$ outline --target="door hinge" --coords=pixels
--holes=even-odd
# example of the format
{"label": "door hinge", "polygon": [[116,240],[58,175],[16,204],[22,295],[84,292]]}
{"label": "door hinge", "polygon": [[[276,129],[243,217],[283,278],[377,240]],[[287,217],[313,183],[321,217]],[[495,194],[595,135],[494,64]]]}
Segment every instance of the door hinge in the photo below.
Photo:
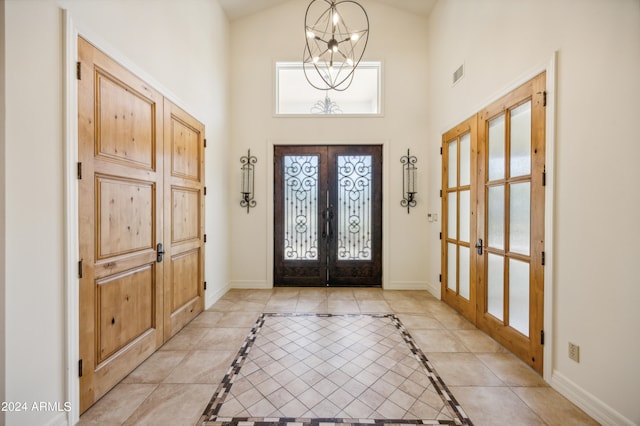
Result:
{"label": "door hinge", "polygon": [[206,197],[207,194],[207,188],[205,185],[203,192]]}
{"label": "door hinge", "polygon": [[442,197],[442,190],[441,189],[439,194],[441,199]]}
{"label": "door hinge", "polygon": [[77,61],[76,66],[76,72],[77,80],[81,80],[81,62],[79,61]]}
{"label": "door hinge", "polygon": [[82,377],[83,375],[83,361],[81,358],[78,362],[78,371],[79,377]]}
{"label": "door hinge", "polygon": [[82,164],[83,163],[79,162],[77,164],[77,179],[80,180],[82,179]]}
{"label": "door hinge", "polygon": [[83,278],[83,259],[81,259],[78,263],[78,278]]}
{"label": "door hinge", "polygon": [[444,154],[443,153],[443,149],[444,148],[440,147],[440,155]]}
{"label": "door hinge", "polygon": [[542,177],[542,186],[546,186],[546,165],[545,165],[543,170]]}
{"label": "door hinge", "polygon": [[203,140],[204,146],[206,149],[207,145],[207,139],[205,138]]}
{"label": "door hinge", "polygon": [[207,234],[204,234],[203,239],[204,243],[208,242],[207,241]]}
{"label": "door hinge", "polygon": [[546,260],[545,251],[542,251],[541,256],[541,262],[542,266],[545,266]]}
{"label": "door hinge", "polygon": [[544,345],[545,343],[545,339],[544,330],[541,330],[541,345]]}
{"label": "door hinge", "polygon": [[439,239],[442,240],[442,232],[440,232],[439,235]]}
{"label": "door hinge", "polygon": [[547,105],[547,91],[543,91],[543,106],[546,107]]}
{"label": "door hinge", "polygon": [[442,274],[439,274],[439,282],[442,282]]}
{"label": "door hinge", "polygon": [[204,290],[207,290],[207,283],[205,280],[204,285]]}

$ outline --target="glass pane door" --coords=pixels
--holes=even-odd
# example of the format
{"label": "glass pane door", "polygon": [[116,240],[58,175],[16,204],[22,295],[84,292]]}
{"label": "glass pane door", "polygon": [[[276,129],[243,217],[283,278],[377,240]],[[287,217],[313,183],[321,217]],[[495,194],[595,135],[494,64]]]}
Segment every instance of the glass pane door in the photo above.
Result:
{"label": "glass pane door", "polygon": [[474,323],[476,314],[475,301],[475,274],[476,254],[475,247],[476,231],[475,220],[476,198],[476,120],[475,116],[443,135],[443,182],[445,183],[443,191],[443,233],[442,237],[443,251],[442,298]]}
{"label": "glass pane door", "polygon": [[478,198],[478,237],[483,240],[482,247],[483,254],[478,261],[478,298],[477,325],[538,371],[542,371],[543,280],[544,222],[544,120],[545,116],[544,101],[545,73],[543,73],[507,95],[479,113],[478,130],[479,140],[478,177],[480,194]]}

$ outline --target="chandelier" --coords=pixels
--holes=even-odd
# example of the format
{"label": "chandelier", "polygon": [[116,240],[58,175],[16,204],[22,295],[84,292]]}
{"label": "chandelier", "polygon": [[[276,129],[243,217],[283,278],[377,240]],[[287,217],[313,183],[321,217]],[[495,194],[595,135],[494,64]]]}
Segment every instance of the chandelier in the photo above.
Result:
{"label": "chandelier", "polygon": [[[352,0],[312,0],[307,8],[305,16],[305,48],[303,56],[303,67],[306,79],[315,89],[343,91],[347,89],[353,80],[355,70],[362,58],[367,44],[369,32],[369,20],[366,12],[360,4]],[[346,21],[350,22],[349,26]]]}

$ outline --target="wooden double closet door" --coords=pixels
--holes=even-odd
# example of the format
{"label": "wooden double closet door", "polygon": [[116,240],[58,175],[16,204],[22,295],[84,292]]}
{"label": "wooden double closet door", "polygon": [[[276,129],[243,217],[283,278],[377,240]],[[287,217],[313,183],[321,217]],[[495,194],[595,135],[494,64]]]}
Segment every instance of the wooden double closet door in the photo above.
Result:
{"label": "wooden double closet door", "polygon": [[80,409],[82,413],[127,375],[200,312],[204,306],[204,126],[165,98],[161,94],[83,39],[78,38],[78,163],[80,275],[79,291]]}
{"label": "wooden double closet door", "polygon": [[537,371],[542,374],[544,337],[543,324],[543,307],[545,247],[545,142],[546,74],[542,73],[444,134],[442,140],[443,166],[442,183],[442,299]]}

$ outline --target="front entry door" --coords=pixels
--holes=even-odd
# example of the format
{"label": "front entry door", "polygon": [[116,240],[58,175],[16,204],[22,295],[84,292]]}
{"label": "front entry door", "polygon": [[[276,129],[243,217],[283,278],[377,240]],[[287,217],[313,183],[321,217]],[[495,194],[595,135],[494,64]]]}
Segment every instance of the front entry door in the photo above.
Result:
{"label": "front entry door", "polygon": [[381,286],[382,268],[382,216],[381,212],[382,190],[382,146],[275,146],[275,192],[274,285],[279,286]]}

